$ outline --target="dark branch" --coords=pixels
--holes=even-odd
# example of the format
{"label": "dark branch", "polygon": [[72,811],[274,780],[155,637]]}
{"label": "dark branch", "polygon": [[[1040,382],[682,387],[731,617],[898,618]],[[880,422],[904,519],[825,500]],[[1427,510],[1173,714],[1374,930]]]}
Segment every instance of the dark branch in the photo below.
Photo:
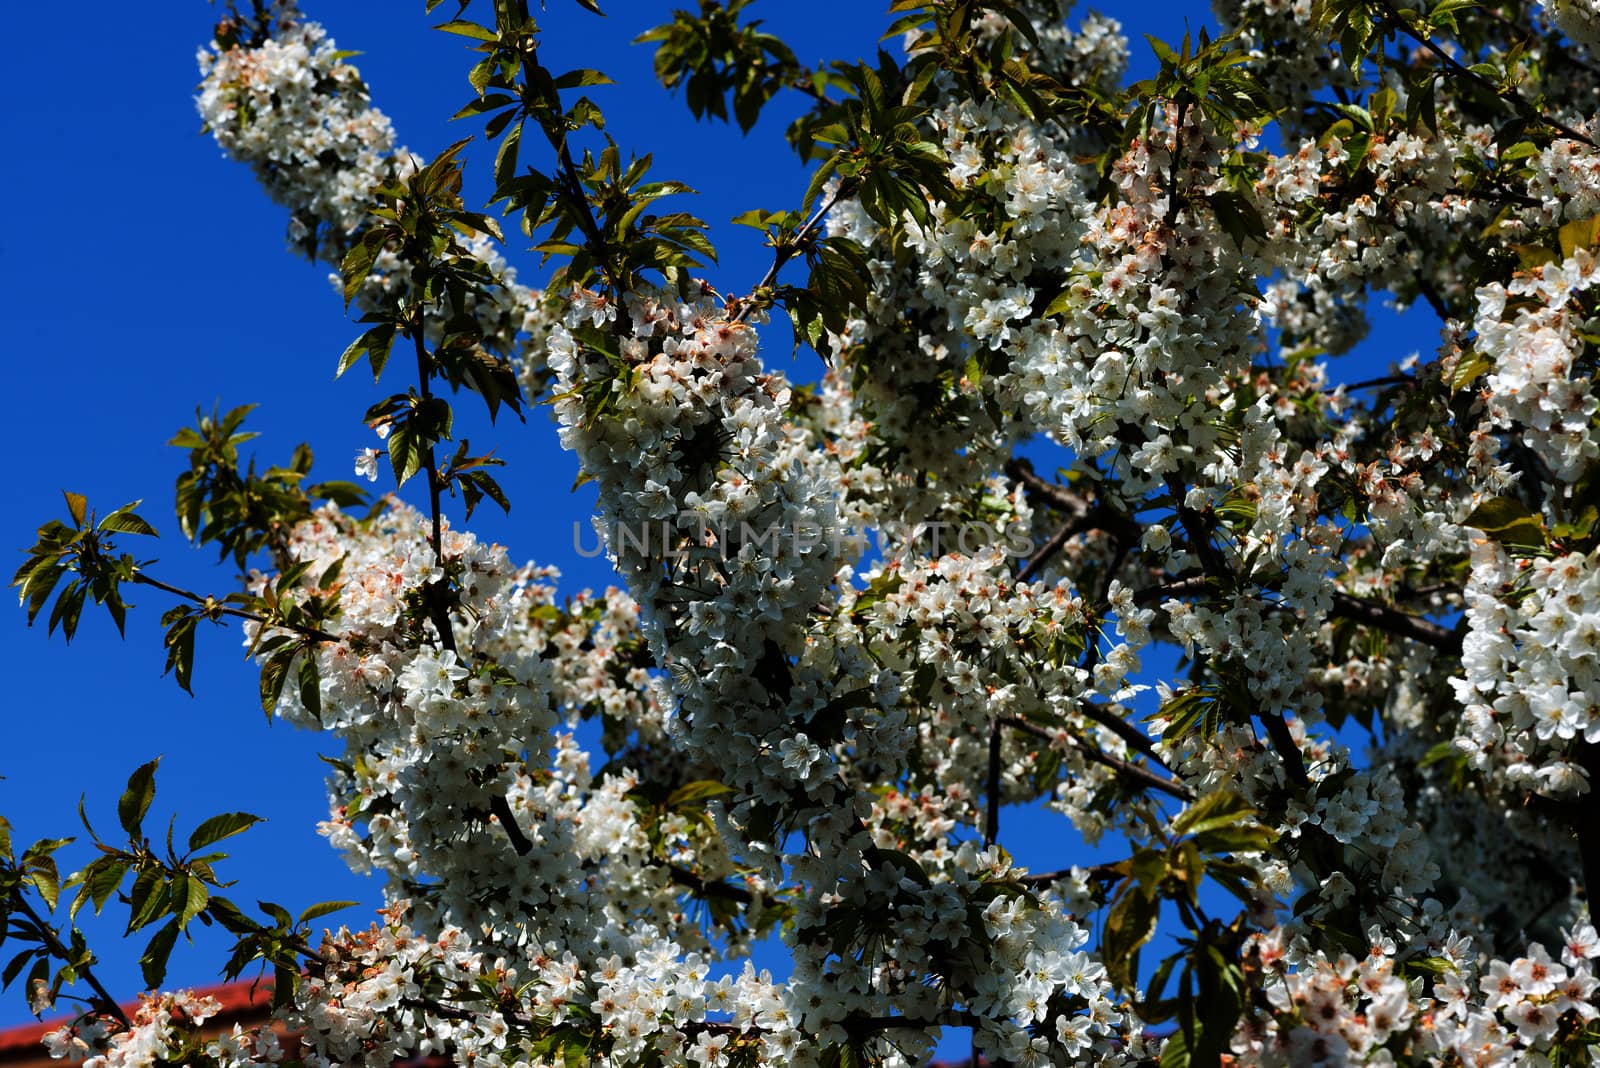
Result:
{"label": "dark branch", "polygon": [[1462,650],[1462,636],[1448,628],[1422,617],[1413,615],[1389,606],[1342,592],[1334,592],[1332,617],[1354,620],[1393,634],[1429,645],[1453,656],[1459,656]]}
{"label": "dark branch", "polygon": [[[1164,778],[1141,765],[1106,753],[1097,748],[1069,735],[1068,742],[1087,759],[1110,768],[1120,774],[1140,782],[1148,788],[1155,789],[1185,801],[1192,801],[1195,793],[1187,786]],[[1016,717],[1001,717],[996,722],[1050,743],[1055,742],[1055,735],[1037,725]]]}

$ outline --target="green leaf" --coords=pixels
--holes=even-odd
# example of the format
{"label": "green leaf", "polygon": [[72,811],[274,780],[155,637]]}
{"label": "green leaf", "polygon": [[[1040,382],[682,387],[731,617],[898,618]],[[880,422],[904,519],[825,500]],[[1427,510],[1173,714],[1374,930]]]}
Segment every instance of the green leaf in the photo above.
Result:
{"label": "green leaf", "polygon": [[128,865],[109,857],[103,857],[87,870],[91,873],[85,878],[83,887],[93,905],[96,915],[100,914],[104,906],[122,882],[128,870]]}
{"label": "green leaf", "polygon": [[688,804],[700,804],[715,797],[733,793],[733,788],[714,780],[699,780],[677,788],[668,796],[666,804],[669,809],[675,809]]}
{"label": "green leaf", "polygon": [[197,625],[200,617],[185,606],[177,606],[163,616],[163,622],[170,624],[162,642],[168,652],[163,675],[171,671],[183,691],[193,694],[191,683],[196,631]]}
{"label": "green leaf", "polygon": [[142,833],[142,821],[152,802],[155,790],[154,778],[160,757],[136,768],[130,777],[125,790],[118,802],[119,821],[132,840],[138,841]]}
{"label": "green leaf", "polygon": [[1600,214],[1586,219],[1574,220],[1563,225],[1558,232],[1558,241],[1563,259],[1571,258],[1579,249],[1592,249],[1600,238]]}
{"label": "green leaf", "polygon": [[1495,365],[1493,360],[1479,351],[1471,350],[1462,353],[1453,367],[1449,380],[1450,388],[1457,391],[1467,388],[1480,376],[1492,369]]}
{"label": "green leaf", "polygon": [[356,901],[341,900],[321,902],[308,907],[301,913],[296,921],[297,925],[307,923],[312,920],[360,904]]}
{"label": "green leaf", "polygon": [[1196,833],[1195,842],[1199,849],[1208,854],[1241,853],[1263,852],[1271,848],[1278,838],[1277,831],[1257,823],[1240,823],[1235,825],[1204,830]]}
{"label": "green leaf", "polygon": [[54,911],[59,903],[60,881],[59,873],[53,859],[45,856],[30,866],[25,881],[33,887],[50,911]]}
{"label": "green leaf", "polygon": [[303,706],[320,721],[321,717],[320,677],[315,656],[308,654],[301,656],[298,674],[298,695]]}
{"label": "green leaf", "polygon": [[1074,303],[1074,289],[1070,287],[1063,290],[1048,303],[1040,315],[1045,318],[1058,315],[1070,309]]}
{"label": "green leaf", "polygon": [[87,500],[83,495],[62,491],[69,509],[69,513],[73,519],[76,526],[81,528],[85,522],[87,506]]}
{"label": "green leaf", "polygon": [[181,927],[186,927],[190,921],[204,911],[209,900],[209,892],[202,879],[192,873],[183,878],[182,890],[183,898],[178,913],[178,922]]}
{"label": "green leaf", "polygon": [[1481,530],[1491,539],[1513,550],[1541,551],[1547,546],[1542,522],[1519,501],[1505,497],[1493,497],[1481,503],[1462,521],[1462,525]]}
{"label": "green leaf", "polygon": [[138,872],[129,894],[129,904],[130,914],[126,933],[131,933],[144,927],[170,912],[170,886],[163,878],[159,868],[148,867]]}
{"label": "green leaf", "polygon": [[1249,199],[1238,193],[1227,191],[1219,191],[1207,195],[1206,199],[1217,218],[1219,224],[1239,248],[1248,240],[1264,244],[1267,238],[1267,231],[1261,216]]}
{"label": "green leaf", "polygon": [[131,510],[141,502],[136,500],[117,509],[110,513],[98,524],[97,529],[103,532],[126,533],[147,536],[158,536],[156,529]]}
{"label": "green leaf", "polygon": [[379,380],[382,371],[392,351],[396,335],[396,326],[392,323],[383,323],[368,330],[355,339],[342,354],[336,372],[336,378],[341,376],[364,356],[368,359],[375,382]]}
{"label": "green leaf", "polygon": [[1192,804],[1173,821],[1172,829],[1175,835],[1197,834],[1207,830],[1254,819],[1255,811],[1243,798],[1229,790],[1218,790],[1201,798]]}
{"label": "green leaf", "polygon": [[292,662],[293,651],[273,657],[262,667],[259,688],[260,698],[263,710],[270,722],[287,680],[289,668]]}
{"label": "green leaf", "polygon": [[150,941],[139,959],[144,981],[148,989],[158,989],[165,977],[168,962],[180,930],[179,920],[174,919],[157,931]]}
{"label": "green leaf", "polygon": [[1537,145],[1528,141],[1520,141],[1502,150],[1498,155],[1499,162],[1506,163],[1539,155],[1540,150]]}
{"label": "green leaf", "polygon": [[42,950],[30,948],[22,951],[10,961],[0,973],[0,988],[9,988],[21,971],[36,954],[42,954]]}
{"label": "green leaf", "polygon": [[492,171],[497,188],[505,186],[515,178],[523,124],[519,122],[512,126],[502,141],[496,155]]}
{"label": "green leaf", "polygon": [[1161,1068],[1191,1068],[1191,1045],[1184,1029],[1180,1027],[1170,1035],[1163,1047],[1159,1064]]}
{"label": "green leaf", "polygon": [[593,86],[615,84],[613,80],[600,71],[591,69],[574,69],[554,78],[554,87],[560,90]]}
{"label": "green leaf", "polygon": [[454,19],[436,26],[436,30],[485,42],[498,42],[499,37],[493,30],[465,19]]}
{"label": "green leaf", "polygon": [[243,832],[264,819],[242,811],[216,815],[205,820],[189,835],[188,846],[191,852],[201,850],[227,838]]}
{"label": "green leaf", "polygon": [[1113,906],[1107,916],[1101,947],[1102,958],[1113,981],[1120,986],[1128,986],[1134,974],[1134,954],[1154,936],[1159,910],[1159,898],[1132,889],[1122,895]]}

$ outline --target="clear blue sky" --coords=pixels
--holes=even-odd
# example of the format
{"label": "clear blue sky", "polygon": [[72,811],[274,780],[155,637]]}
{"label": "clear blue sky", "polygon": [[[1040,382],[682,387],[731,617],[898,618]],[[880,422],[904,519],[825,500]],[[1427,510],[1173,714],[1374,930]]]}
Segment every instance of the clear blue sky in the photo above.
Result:
{"label": "clear blue sky", "polygon": [[[201,406],[260,403],[253,421],[263,462],[283,460],[301,439],[314,445],[322,477],[349,478],[353,454],[371,441],[359,417],[376,393],[360,374],[334,383],[335,360],[356,331],[326,279],[327,271],[285,251],[284,214],[259,191],[250,174],[196,132],[194,51],[207,40],[219,9],[194,0],[142,9],[93,0],[65,14],[47,5],[22,5],[9,13],[1,125],[14,154],[5,179],[11,214],[0,234],[0,271],[12,300],[2,404],[15,458],[0,540],[20,550],[41,521],[62,514],[61,488],[83,492],[101,512],[137,498],[164,538],[134,551],[161,559],[156,574],[194,589],[228,592],[232,572],[184,544],[172,519],[171,494],[182,456],[163,442]],[[103,834],[116,827],[115,800],[132,768],[162,754],[153,827],[176,811],[180,834],[214,812],[246,809],[270,821],[233,842],[236,901],[274,900],[295,911],[319,899],[377,900],[377,884],[351,875],[313,829],[326,814],[319,753],[331,740],[266,724],[236,630],[202,630],[193,699],[162,677],[159,617],[169,602],[153,591],[137,598],[124,642],[100,613],[88,618],[73,646],[26,627],[20,608],[0,611],[1,657],[12,681],[0,741],[0,807],[22,840],[76,833],[79,794]],[[697,124],[653,83],[648,49],[626,46],[635,34],[670,17],[671,0],[610,0],[606,20],[587,15],[569,0],[549,0],[546,46],[566,66],[598,66],[621,84],[595,92],[622,147],[655,154],[657,176],[683,179],[703,192],[690,209],[719,224],[742,209],[794,206],[806,177],[780,136],[789,114],[781,106],[747,139],[725,124]],[[460,40],[430,31],[419,0],[303,0],[307,15],[325,23],[342,47],[365,52],[356,61],[404,144],[427,156],[474,129],[444,121],[470,94]],[[609,568],[572,552],[572,522],[585,516],[592,498],[570,492],[577,464],[560,450],[542,409],[524,427],[509,421],[494,434],[514,508],[506,520],[487,505],[472,526],[521,557],[562,567],[566,591],[610,582]],[[884,20],[880,0],[765,1],[754,9],[808,61],[870,56]],[[1143,32],[1174,39],[1210,15],[1205,4],[1166,1],[1117,6],[1140,69],[1150,68]],[[1050,868],[1070,861],[1063,823],[1030,816],[1007,842],[1023,861]],[[753,231],[721,226],[721,289],[749,287],[767,265]],[[108,986],[120,993],[138,989],[137,950],[106,923],[94,941]],[[216,940],[176,951],[168,985],[213,983],[222,958]],[[1380,363],[1432,345],[1431,327],[1386,336]],[[0,999],[0,1027],[28,1019],[16,988]],[[534,281],[537,262],[512,243],[511,258]],[[372,918],[368,906],[329,918],[361,926]],[[768,350],[775,365],[788,367],[785,342]],[[803,359],[789,373],[810,379],[817,369]],[[483,189],[483,160],[467,172]],[[90,854],[68,850],[69,869]]]}

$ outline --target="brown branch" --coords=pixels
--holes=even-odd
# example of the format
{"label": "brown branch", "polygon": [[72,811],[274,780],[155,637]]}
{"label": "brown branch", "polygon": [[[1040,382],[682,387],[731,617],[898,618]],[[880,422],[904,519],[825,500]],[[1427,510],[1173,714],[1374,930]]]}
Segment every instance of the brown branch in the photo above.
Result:
{"label": "brown branch", "polygon": [[[422,461],[427,474],[432,527],[430,541],[435,565],[442,568],[444,563],[442,548],[442,481],[437,470],[433,442],[426,443]],[[424,601],[430,621],[434,624],[442,648],[454,653],[458,652],[448,607],[444,598],[447,588],[445,579],[424,586]],[[425,402],[432,397],[431,386],[432,368],[425,344],[422,316],[419,310],[413,329],[421,397]]]}
{"label": "brown branch", "polygon": [[[1462,645],[1462,637],[1452,630],[1430,620],[1378,602],[1340,591],[1334,591],[1331,615],[1335,618],[1346,618],[1432,646],[1452,655],[1459,655]],[[1137,604],[1148,604],[1165,597],[1199,593],[1207,589],[1212,579],[1206,575],[1192,575],[1143,589],[1133,595]],[[1414,596],[1424,596],[1436,592],[1459,591],[1459,585],[1443,583],[1407,592]]]}
{"label": "brown branch", "polygon": [[1030,462],[1024,458],[1013,458],[1004,466],[1005,473],[1014,480],[1022,482],[1031,495],[1040,497],[1056,509],[1074,517],[1083,517],[1093,508],[1089,501],[1066,487],[1044,479],[1035,472]]}
{"label": "brown branch", "polygon": [[1153,740],[1128,721],[1097,704],[1087,701],[1079,702],[1078,710],[1081,714],[1118,735],[1124,742],[1170,774],[1171,769],[1157,752]]}
{"label": "brown branch", "polygon": [[1070,539],[1084,530],[1084,519],[1080,517],[1064,524],[1040,547],[1019,572],[1016,578],[1018,584],[1026,583],[1055,556]]}
{"label": "brown branch", "polygon": [[533,850],[533,845],[523,832],[518,823],[506,797],[501,794],[497,794],[490,799],[490,810],[500,823],[518,856],[525,856]]}
{"label": "brown branch", "polygon": [[999,836],[999,814],[1001,798],[1002,744],[1001,717],[992,718],[989,727],[984,840],[985,847],[994,845]]}
{"label": "brown branch", "polygon": [[1168,597],[1180,597],[1205,591],[1212,584],[1209,576],[1201,574],[1181,577],[1136,591],[1133,595],[1134,604],[1144,606]]}
{"label": "brown branch", "polygon": [[1277,711],[1262,711],[1257,714],[1265,729],[1272,747],[1282,759],[1289,781],[1301,789],[1308,789],[1311,784],[1302,754],[1282,713]]}
{"label": "brown branch", "polygon": [[[1149,788],[1158,790],[1185,801],[1194,800],[1194,792],[1187,786],[1164,778],[1141,765],[1110,755],[1069,734],[1067,741],[1087,759],[1101,764],[1125,776],[1138,780]],[[1055,743],[1056,735],[1019,717],[999,717],[997,722],[1006,726],[1050,743]]]}
{"label": "brown branch", "polygon": [[[1056,870],[1029,874],[1019,877],[1018,881],[1028,886],[1043,886],[1072,877],[1073,868]],[[1111,882],[1123,877],[1116,864],[1098,864],[1087,866],[1079,866],[1077,870],[1083,872],[1086,878],[1093,881]]]}
{"label": "brown branch", "polygon": [[[72,962],[72,955],[60,939],[54,928],[34,910],[23,895],[19,884],[10,895],[11,900],[39,930],[42,941],[50,954],[65,963]],[[98,999],[100,1014],[113,1016],[126,1028],[132,1028],[130,1019],[114,998],[93,973],[88,964],[75,966],[76,973],[88,983]],[[6,933],[0,928],[0,934]]]}
{"label": "brown branch", "polygon": [[1462,649],[1462,637],[1452,630],[1432,621],[1377,602],[1341,592],[1334,592],[1331,616],[1349,619],[1434,647],[1452,656],[1460,656]]}
{"label": "brown branch", "polygon": [[755,895],[748,889],[718,880],[709,880],[688,868],[657,858],[647,860],[649,866],[661,868],[667,872],[673,882],[703,898],[717,897],[749,904],[755,900]]}
{"label": "brown branch", "polygon": [[1477,84],[1525,115],[1537,119],[1568,138],[1600,150],[1600,145],[1586,135],[1555,118],[1538,110],[1534,105],[1509,91],[1504,91],[1486,77],[1468,68],[1415,28],[1396,7],[1393,0],[1379,0],[1388,15],[1387,23],[1412,39],[1433,55],[1453,73]]}
{"label": "brown branch", "polygon": [[1337,392],[1341,389],[1352,391],[1396,385],[1415,385],[1417,380],[1413,376],[1405,375],[1387,375],[1352,383],[1342,383],[1322,389],[1323,394],[1331,394]]}
{"label": "brown branch", "polygon": [[[831,196],[815,210],[790,241],[780,243],[776,245],[772,264],[754,288],[751,294],[773,286],[782,267],[797,254],[819,225],[826,214],[847,193],[848,185],[842,181]],[[755,301],[747,298],[731,318],[731,322],[740,322],[757,307]]]}
{"label": "brown branch", "polygon": [[1013,458],[1004,467],[1008,475],[1025,486],[1031,496],[1038,497],[1067,516],[1067,520],[1030,558],[1017,577],[1018,583],[1029,581],[1074,535],[1092,530],[1098,530],[1112,535],[1118,546],[1108,573],[1115,575],[1115,563],[1139,537],[1141,530],[1137,523],[1102,501],[1091,502],[1086,498],[1039,476],[1025,458]]}
{"label": "brown branch", "polygon": [[130,581],[152,587],[207,607],[210,615],[238,618],[290,631],[323,642],[336,643],[342,640],[340,636],[329,633],[318,628],[293,625],[252,612],[224,605],[214,597],[203,596],[140,573],[135,573]]}

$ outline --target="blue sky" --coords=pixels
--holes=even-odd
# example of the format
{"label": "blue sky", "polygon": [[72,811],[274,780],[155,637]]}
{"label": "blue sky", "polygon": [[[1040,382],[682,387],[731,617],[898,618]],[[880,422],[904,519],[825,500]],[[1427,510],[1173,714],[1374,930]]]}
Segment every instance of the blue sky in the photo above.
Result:
{"label": "blue sky", "polygon": [[[301,439],[315,447],[321,477],[349,478],[353,454],[371,442],[359,416],[377,394],[360,375],[333,381],[337,356],[356,333],[321,268],[285,251],[283,211],[266,200],[246,168],[227,160],[197,128],[194,59],[219,11],[197,1],[161,4],[130,17],[127,5],[91,0],[64,17],[43,4],[12,10],[0,126],[14,153],[6,179],[11,214],[0,234],[0,273],[12,298],[1,409],[14,438],[13,479],[0,533],[17,550],[29,544],[38,523],[62,513],[61,489],[84,493],[102,512],[138,497],[163,538],[133,550],[160,560],[156,575],[192,589],[228,592],[232,571],[184,544],[172,519],[171,492],[182,455],[163,443],[201,407],[260,404],[252,420],[263,462],[283,460]],[[12,680],[0,745],[0,807],[21,841],[76,832],[79,795],[102,832],[115,827],[115,799],[132,769],[162,755],[152,827],[176,812],[180,834],[216,811],[247,810],[270,821],[233,842],[235,859],[222,870],[241,905],[272,899],[295,911],[319,899],[377,900],[377,884],[351,875],[313,829],[326,812],[318,754],[330,740],[266,724],[236,630],[201,631],[193,699],[162,677],[159,617],[169,602],[152,591],[136,598],[125,642],[102,616],[89,617],[72,646],[26,626],[19,608],[0,613],[0,660]],[[649,51],[626,42],[670,14],[671,2],[611,0],[606,20],[583,13],[572,0],[550,0],[545,48],[564,66],[598,66],[620,84],[594,92],[623,148],[655,154],[655,175],[685,180],[702,191],[690,208],[717,225],[721,290],[749,288],[767,267],[756,234],[724,223],[739,210],[796,205],[807,178],[780,135],[797,102],[781,102],[748,139],[726,124],[696,123],[653,83]],[[419,0],[303,0],[307,15],[324,22],[342,47],[365,52],[356,61],[404,144],[426,156],[473,130],[444,121],[470,94],[460,40],[430,31]],[[478,447],[493,444],[508,463],[503,480],[514,504],[508,519],[486,506],[472,527],[522,557],[562,567],[566,591],[609,583],[609,567],[573,552],[573,520],[583,521],[593,498],[570,491],[577,463],[560,450],[542,408],[527,420],[472,434]],[[764,1],[753,9],[807,61],[870,56],[885,20],[879,0]],[[1141,73],[1150,69],[1144,31],[1172,39],[1210,15],[1203,3],[1118,4]],[[1026,816],[1015,839],[1020,859],[1048,868],[1070,862],[1062,823]],[[138,989],[137,950],[106,923],[92,929],[106,984],[119,993]],[[212,983],[222,960],[219,942],[177,951],[168,984]],[[1387,327],[1374,348],[1377,366],[1433,343],[1431,326]],[[815,376],[814,360],[790,366],[786,341],[771,344],[768,359],[800,379]],[[0,1027],[28,1019],[20,990],[0,997]],[[537,258],[509,249],[526,282],[538,279]],[[362,907],[331,918],[364,925],[372,913]],[[482,192],[485,161],[475,157],[467,177]],[[91,854],[68,850],[69,868]]]}

